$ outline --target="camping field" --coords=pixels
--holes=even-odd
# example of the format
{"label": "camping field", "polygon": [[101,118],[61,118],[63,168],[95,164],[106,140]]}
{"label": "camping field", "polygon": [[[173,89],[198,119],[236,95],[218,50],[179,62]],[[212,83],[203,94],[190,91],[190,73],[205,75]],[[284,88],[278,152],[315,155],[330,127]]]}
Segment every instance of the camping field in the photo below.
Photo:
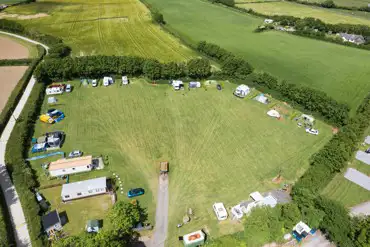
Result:
{"label": "camping field", "polygon": [[[196,43],[202,40],[214,43],[245,58],[257,69],[262,69],[290,82],[316,88],[327,93],[339,101],[346,102],[355,110],[370,89],[370,85],[367,79],[370,75],[367,65],[370,61],[369,51],[352,48],[275,31],[257,33],[253,32],[264,20],[256,17],[204,1],[196,0],[183,1],[179,0],[145,0],[150,4],[162,12],[167,22],[167,27],[190,43]],[[207,12],[207,19],[203,16]]]}
{"label": "camping field", "polygon": [[320,8],[322,7],[309,6],[292,2],[286,2],[275,2],[255,3],[237,4],[237,6],[241,8],[252,9],[257,12],[267,15],[285,15],[298,17],[302,18],[307,17],[311,17],[319,19],[327,23],[336,24],[340,23],[351,24],[357,24],[366,25],[370,26],[370,13],[362,14],[362,11],[358,16],[359,11],[349,11],[332,9]]}
{"label": "camping field", "polygon": [[[72,47],[74,55],[91,55],[95,54],[116,55],[135,55],[156,58],[162,61],[181,61],[192,57],[195,53],[181,43],[169,34],[162,30],[159,26],[152,23],[149,10],[142,3],[136,0],[126,0],[122,2],[111,0],[104,1],[104,3],[96,0],[91,1],[73,0],[54,0],[52,1],[38,1],[35,3],[8,8],[5,13],[25,15],[32,15],[31,19],[20,21],[29,28],[45,33],[51,34],[62,38],[66,43]],[[42,17],[35,15],[41,13],[47,14]]]}
{"label": "camping field", "polygon": [[[62,110],[67,117],[61,122],[53,125],[37,122],[34,136],[53,130],[63,130],[67,135],[62,151],[69,152],[74,149],[81,149],[85,154],[108,156],[109,163],[103,170],[71,176],[71,182],[102,176],[110,176],[114,173],[120,176],[125,194],[130,188],[139,187],[145,188],[145,195],[137,198],[148,209],[150,222],[154,220],[160,161],[167,160],[170,164],[169,182],[170,180],[169,196],[170,200],[169,219],[168,246],[173,246],[177,241],[177,236],[199,228],[207,229],[213,238],[242,229],[240,225],[228,222],[218,223],[212,211],[212,204],[217,201],[223,201],[228,208],[248,198],[249,193],[258,190],[262,192],[281,186],[271,181],[281,171],[284,183],[291,183],[306,170],[309,157],[320,149],[331,137],[331,127],[319,122],[315,126],[321,131],[318,136],[309,135],[292,120],[294,110],[286,106],[281,108],[284,115],[282,120],[270,119],[266,114],[269,107],[251,99],[240,99],[233,96],[232,91],[237,85],[225,82],[224,91],[217,91],[214,87],[176,92],[168,85],[152,85],[141,79],[135,79],[130,86],[122,87],[117,83],[107,88],[100,86],[96,88],[81,86],[79,81],[73,82],[74,90],[57,97],[59,101],[57,105],[49,107]],[[45,160],[31,162],[42,185],[61,182],[58,180],[48,180],[40,166]],[[195,217],[190,223],[179,230],[176,226],[181,220],[188,207],[192,207]],[[68,229],[80,229],[85,222],[73,222],[74,226]],[[59,190],[54,194],[45,199],[54,201],[58,198]],[[124,194],[118,193],[118,200],[127,200]],[[44,102],[43,111],[47,110],[48,106]]]}

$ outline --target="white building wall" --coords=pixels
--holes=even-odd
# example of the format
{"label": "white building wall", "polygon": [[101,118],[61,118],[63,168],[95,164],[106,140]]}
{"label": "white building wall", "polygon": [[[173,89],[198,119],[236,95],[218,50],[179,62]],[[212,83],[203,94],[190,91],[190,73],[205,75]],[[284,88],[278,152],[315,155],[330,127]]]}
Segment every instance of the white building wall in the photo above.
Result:
{"label": "white building wall", "polygon": [[54,176],[60,176],[77,173],[90,171],[92,170],[92,166],[90,163],[90,165],[74,167],[72,168],[68,168],[56,170],[49,171],[50,176],[56,177]]}
{"label": "white building wall", "polygon": [[107,189],[105,188],[97,188],[99,189],[95,189],[87,191],[78,191],[68,194],[62,194],[62,200],[65,201],[81,198],[97,195],[106,193]]}

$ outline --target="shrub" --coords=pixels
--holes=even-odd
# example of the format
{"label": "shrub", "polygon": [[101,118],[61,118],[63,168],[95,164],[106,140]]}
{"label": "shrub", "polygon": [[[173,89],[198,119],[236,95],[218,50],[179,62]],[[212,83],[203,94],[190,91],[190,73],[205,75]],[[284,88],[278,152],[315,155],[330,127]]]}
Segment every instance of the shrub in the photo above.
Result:
{"label": "shrub", "polygon": [[159,12],[154,10],[152,11],[151,12],[151,13],[153,21],[159,24],[166,24],[164,19],[163,14],[162,14]]}
{"label": "shrub", "polygon": [[70,55],[71,51],[71,48],[68,46],[62,43],[58,43],[50,47],[48,57],[53,58],[63,58]]}
{"label": "shrub", "polygon": [[209,61],[205,59],[192,59],[187,62],[187,64],[188,76],[194,78],[204,78],[208,77],[211,73],[211,67]]}

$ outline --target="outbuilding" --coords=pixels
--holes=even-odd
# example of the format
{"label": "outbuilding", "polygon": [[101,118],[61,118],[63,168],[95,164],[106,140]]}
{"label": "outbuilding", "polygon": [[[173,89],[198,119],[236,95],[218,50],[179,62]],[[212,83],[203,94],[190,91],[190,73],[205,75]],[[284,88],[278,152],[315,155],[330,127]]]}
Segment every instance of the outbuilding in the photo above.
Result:
{"label": "outbuilding", "polygon": [[62,199],[63,202],[72,200],[77,199],[93,196],[106,193],[108,189],[107,190],[107,186],[106,177],[102,177],[98,178],[92,179],[67,184],[63,184],[62,189],[61,195]]}
{"label": "outbuilding", "polygon": [[235,89],[234,94],[236,96],[242,98],[246,97],[250,92],[250,88],[246,85],[242,84],[240,85]]}
{"label": "outbuilding", "polygon": [[44,231],[48,234],[46,235],[50,236],[54,235],[55,231],[59,231],[62,230],[62,226],[60,218],[57,210],[55,210],[43,216],[42,217],[42,224]]}
{"label": "outbuilding", "polygon": [[83,157],[82,157],[67,159],[64,158],[50,163],[49,165],[48,172],[49,170],[49,175],[54,177],[57,176],[62,176],[76,173],[85,172],[91,171],[93,168],[92,156],[85,156]]}
{"label": "outbuilding", "polygon": [[304,238],[311,234],[312,234],[313,231],[312,230],[308,225],[301,221],[298,224],[297,223],[293,229],[293,235],[299,243],[303,238]]}

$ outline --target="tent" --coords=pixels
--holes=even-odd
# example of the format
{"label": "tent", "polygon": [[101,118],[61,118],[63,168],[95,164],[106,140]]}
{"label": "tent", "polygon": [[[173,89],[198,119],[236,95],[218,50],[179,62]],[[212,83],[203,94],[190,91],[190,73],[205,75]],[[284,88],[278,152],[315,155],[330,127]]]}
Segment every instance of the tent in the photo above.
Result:
{"label": "tent", "polygon": [[268,98],[263,95],[265,94],[262,94],[258,95],[256,98],[255,96],[255,100],[256,100],[264,104],[268,104],[269,103]]}
{"label": "tent", "polygon": [[31,151],[33,152],[31,153],[34,153],[46,151],[47,147],[46,148],[46,143],[38,143],[33,146]]}
{"label": "tent", "polygon": [[200,88],[201,87],[201,83],[199,82],[195,82],[191,81],[193,82],[189,82],[189,87],[192,88]]}
{"label": "tent", "polygon": [[280,116],[279,112],[278,112],[275,110],[271,110],[267,112],[267,115],[271,116],[269,117],[280,118]]}
{"label": "tent", "polygon": [[57,103],[57,99],[54,97],[48,97],[48,104],[52,104]]}
{"label": "tent", "polygon": [[242,84],[238,86],[234,92],[234,95],[238,97],[244,98],[246,96],[250,93],[250,88],[246,85]]}
{"label": "tent", "polygon": [[231,213],[233,215],[233,219],[241,219],[243,216],[243,212],[240,204],[237,205],[233,207],[232,206]]}

